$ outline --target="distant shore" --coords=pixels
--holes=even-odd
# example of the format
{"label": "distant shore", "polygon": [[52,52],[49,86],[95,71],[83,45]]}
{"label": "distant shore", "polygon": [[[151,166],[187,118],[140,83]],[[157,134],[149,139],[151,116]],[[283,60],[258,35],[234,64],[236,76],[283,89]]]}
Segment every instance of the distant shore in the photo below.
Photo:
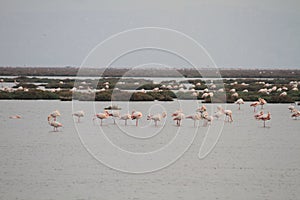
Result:
{"label": "distant shore", "polygon": [[100,77],[98,76],[107,77],[120,77],[124,76],[129,77],[174,77],[203,78],[214,78],[218,77],[227,78],[300,78],[300,69],[227,69],[201,68],[200,72],[194,69],[187,68],[169,69],[136,69],[132,70],[128,68],[111,68],[107,69],[103,68],[88,68],[80,69],[76,67],[10,67],[0,67],[0,76],[79,76],[77,75],[83,76]]}

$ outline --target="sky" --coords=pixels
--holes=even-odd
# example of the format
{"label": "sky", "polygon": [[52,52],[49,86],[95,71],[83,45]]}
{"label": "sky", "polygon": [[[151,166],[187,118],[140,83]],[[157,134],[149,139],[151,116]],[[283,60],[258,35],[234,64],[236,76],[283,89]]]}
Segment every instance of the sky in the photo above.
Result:
{"label": "sky", "polygon": [[[205,48],[219,67],[244,67],[248,68],[259,67],[300,68],[300,0],[292,0],[189,0],[182,1],[176,0],[153,1],[130,0],[126,1],[76,0],[54,0],[50,1],[42,0],[0,0],[0,66],[80,66],[90,51],[98,44],[113,35],[126,30],[142,27],[159,27],[177,30],[191,37]],[[148,51],[142,56],[138,54],[119,61],[117,65],[137,65],[146,62],[161,62],[179,66],[184,64],[169,56]]]}

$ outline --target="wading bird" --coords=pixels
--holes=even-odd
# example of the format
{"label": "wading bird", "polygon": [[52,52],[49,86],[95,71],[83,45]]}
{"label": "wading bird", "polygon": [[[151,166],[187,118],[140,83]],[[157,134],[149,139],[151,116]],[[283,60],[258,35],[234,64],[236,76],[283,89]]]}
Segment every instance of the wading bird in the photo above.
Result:
{"label": "wading bird", "polygon": [[254,108],[254,112],[256,112],[256,107],[261,104],[260,103],[259,101],[256,101],[252,103],[251,102],[250,107],[253,107]]}
{"label": "wading bird", "polygon": [[132,120],[136,120],[136,126],[138,126],[138,122],[140,118],[141,119],[143,115],[141,112],[137,111],[132,111],[132,112],[131,116]]}
{"label": "wading bird", "polygon": [[201,114],[199,113],[195,113],[197,114],[187,116],[186,119],[192,119],[194,122],[194,127],[196,127],[196,121],[198,121],[202,119]]}
{"label": "wading bird", "polygon": [[266,127],[265,124],[265,122],[270,120],[271,118],[271,113],[269,112],[266,114],[261,115],[263,116],[258,117],[258,120],[262,120],[264,123],[264,127]]}
{"label": "wading bird", "polygon": [[125,122],[125,126],[127,126],[127,120],[131,119],[131,115],[129,114],[125,114],[120,116],[120,120],[124,120]]}
{"label": "wading bird", "polygon": [[98,118],[99,120],[100,118],[100,126],[102,126],[102,123],[103,119],[107,119],[109,116],[108,110],[107,112],[105,109],[104,113],[98,113],[94,116],[93,121]]}
{"label": "wading bird", "polygon": [[77,117],[77,122],[79,123],[80,122],[80,118],[83,117],[84,117],[84,111],[77,111],[72,114],[72,115],[76,117]]}
{"label": "wading bird", "polygon": [[57,132],[59,127],[62,127],[63,126],[62,123],[57,122],[59,121],[48,121],[49,125],[53,127],[54,128],[54,132]]}
{"label": "wading bird", "polygon": [[167,116],[166,112],[161,113],[163,114],[148,115],[147,118],[147,120],[153,120],[155,122],[155,126],[157,126],[157,122],[160,121]]}
{"label": "wading bird", "polygon": [[234,103],[239,105],[238,111],[239,109],[240,111],[240,105],[242,104],[244,104],[244,100],[241,98],[240,98]]}

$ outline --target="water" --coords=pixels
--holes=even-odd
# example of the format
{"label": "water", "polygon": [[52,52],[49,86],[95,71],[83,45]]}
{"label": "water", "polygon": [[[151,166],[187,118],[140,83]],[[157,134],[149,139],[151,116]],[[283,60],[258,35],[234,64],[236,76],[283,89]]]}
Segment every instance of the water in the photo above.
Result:
{"label": "water", "polygon": [[[211,127],[202,127],[202,120],[197,131],[193,126],[193,122],[185,119],[179,133],[189,136],[182,139],[188,139],[196,132],[195,141],[179,160],[164,169],[155,172],[143,174],[133,174],[123,173],[109,168],[91,156],[82,144],[76,131],[78,129],[82,138],[89,144],[88,149],[92,150],[99,146],[104,141],[95,140],[101,133],[98,120],[94,125],[92,119],[95,110],[99,112],[110,103],[106,102],[75,102],[73,106],[75,110],[83,109],[86,114],[81,123],[75,123],[71,115],[72,111],[72,102],[48,101],[0,101],[0,125],[1,129],[0,138],[0,180],[0,199],[140,199],[164,199],[169,200],[188,199],[297,199],[300,194],[300,139],[299,134],[300,120],[292,120],[286,104],[267,104],[264,110],[272,112],[272,119],[267,124],[268,128],[263,128],[262,123],[253,119],[253,111],[247,102],[238,112],[237,105],[230,104],[226,107],[233,111],[234,123],[225,123],[221,120],[214,121]],[[111,118],[103,121],[103,130],[111,141],[124,150],[140,153],[154,151],[162,147],[174,138],[179,128],[175,126],[169,114],[181,106],[186,114],[192,114],[197,106],[197,102],[191,101],[175,101],[173,102],[135,102],[128,104],[124,102],[117,103],[122,107],[121,114],[133,109],[144,112],[138,128],[134,126],[134,122],[130,121],[128,126],[124,127],[124,121],[117,121],[115,126]],[[197,156],[205,135],[209,131],[217,130],[224,125],[223,131],[217,145],[209,155],[200,161]],[[65,125],[59,132],[53,132],[47,121],[47,114],[56,109],[60,110],[62,116],[57,119]],[[145,119],[148,112],[155,113],[166,109],[168,117],[157,127]],[[21,115],[23,119],[9,119],[8,116],[17,114]],[[211,111],[213,105],[208,105],[208,110]],[[136,137],[145,137],[137,140]]]}

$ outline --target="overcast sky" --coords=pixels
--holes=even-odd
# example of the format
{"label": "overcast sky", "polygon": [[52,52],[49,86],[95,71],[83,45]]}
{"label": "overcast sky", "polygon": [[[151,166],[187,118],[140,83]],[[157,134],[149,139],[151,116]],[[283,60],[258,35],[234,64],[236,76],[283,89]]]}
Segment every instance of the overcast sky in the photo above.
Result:
{"label": "overcast sky", "polygon": [[[132,28],[151,26],[168,28],[177,30],[191,36],[206,48],[219,67],[279,67],[300,68],[300,0],[294,0],[208,0],[178,1],[174,0],[148,1],[139,0],[135,1],[67,0],[63,1],[57,0],[25,0],[0,0],[0,66],[79,66],[89,51],[99,43],[113,34]],[[118,64],[130,65],[130,59]]]}

